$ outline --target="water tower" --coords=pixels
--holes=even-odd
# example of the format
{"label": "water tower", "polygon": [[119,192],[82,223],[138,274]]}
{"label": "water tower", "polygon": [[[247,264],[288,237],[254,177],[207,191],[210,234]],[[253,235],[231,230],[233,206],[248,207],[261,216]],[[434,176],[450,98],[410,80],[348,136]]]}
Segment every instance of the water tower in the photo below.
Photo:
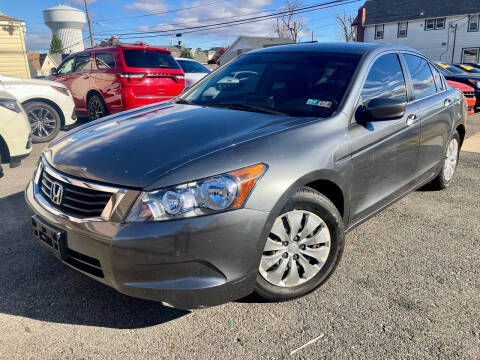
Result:
{"label": "water tower", "polygon": [[43,11],[44,23],[52,30],[52,34],[56,34],[62,42],[65,53],[75,53],[84,49],[82,30],[86,23],[85,13],[81,10],[65,5],[59,5]]}

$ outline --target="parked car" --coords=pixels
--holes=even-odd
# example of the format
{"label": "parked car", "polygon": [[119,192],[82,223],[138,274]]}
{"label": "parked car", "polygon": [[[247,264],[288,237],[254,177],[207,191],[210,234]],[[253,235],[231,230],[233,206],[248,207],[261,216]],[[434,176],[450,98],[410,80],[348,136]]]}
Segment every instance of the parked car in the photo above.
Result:
{"label": "parked car", "polygon": [[26,113],[32,128],[32,140],[34,143],[51,141],[58,133],[60,129],[71,125],[75,123],[76,119],[74,104],[72,96],[63,84],[56,82],[43,80],[23,78],[17,78],[0,75],[0,91],[4,91],[13,95],[22,105]]}
{"label": "parked car", "polygon": [[463,65],[466,65],[480,69],[480,63],[463,63]]}
{"label": "parked car", "polygon": [[464,64],[454,64],[454,66],[455,66],[466,72],[474,74],[480,74],[480,68],[475,67],[470,65]]}
{"label": "parked car", "polygon": [[[253,291],[270,300],[285,300],[302,296],[319,287],[332,273],[342,257],[345,233],[412,191],[428,183],[441,190],[451,185],[465,133],[466,101],[458,90],[448,87],[444,78],[422,54],[411,48],[360,43],[298,44],[267,48],[242,55],[172,101],[126,112],[76,129],[53,142],[43,154],[25,195],[33,213],[33,233],[36,240],[65,263],[83,273],[128,295],[162,301],[179,308],[191,308],[215,305],[245,296]],[[237,82],[224,82],[224,78],[236,78]]]}
{"label": "parked car", "polygon": [[442,74],[448,80],[459,82],[470,86],[474,88],[475,92],[475,96],[477,100],[475,107],[480,107],[480,74],[471,74],[460,68],[447,64],[441,62],[437,62],[437,68]]}
{"label": "parked car", "polygon": [[100,47],[86,50],[67,57],[57,69],[51,69],[54,74],[51,78],[66,85],[72,93],[75,102],[76,110],[79,115],[88,115],[90,121],[104,116],[145,105],[169,100],[181,93],[185,86],[184,73],[169,51],[158,47],[142,46],[113,46],[111,47]]}
{"label": "parked car", "polygon": [[29,155],[31,151],[31,131],[30,124],[24,111],[21,105],[13,95],[0,90],[0,176],[3,175],[1,164],[9,162],[11,167],[19,166],[22,159]]}
{"label": "parked car", "polygon": [[212,71],[197,61],[192,59],[182,58],[174,58],[176,60],[183,70],[185,74],[185,78],[186,86],[189,87],[193,85],[211,72]]}
{"label": "parked car", "polygon": [[461,83],[449,80],[447,80],[447,83],[451,86],[456,88],[462,92],[466,99],[467,106],[468,110],[468,114],[470,115],[474,114],[474,109],[476,102],[475,92],[474,88],[468,85]]}

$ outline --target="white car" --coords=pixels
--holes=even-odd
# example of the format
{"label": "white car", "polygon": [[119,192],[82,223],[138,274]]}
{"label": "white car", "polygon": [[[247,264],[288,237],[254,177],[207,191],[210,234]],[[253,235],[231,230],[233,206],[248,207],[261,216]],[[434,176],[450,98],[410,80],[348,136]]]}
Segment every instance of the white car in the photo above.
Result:
{"label": "white car", "polygon": [[22,105],[26,113],[32,129],[32,142],[46,142],[52,140],[57,134],[61,128],[71,125],[76,121],[74,102],[70,93],[63,84],[56,82],[45,80],[22,78],[17,78],[0,75],[0,91],[4,91],[13,95]]}
{"label": "white car", "polygon": [[25,113],[22,107],[13,95],[0,91],[0,164],[3,162],[10,162],[11,167],[18,166],[22,158],[26,157],[31,151],[31,130],[29,122]]}
{"label": "white car", "polygon": [[195,60],[184,58],[177,58],[175,59],[185,73],[185,82],[187,88],[193,85],[211,72],[211,70]]}

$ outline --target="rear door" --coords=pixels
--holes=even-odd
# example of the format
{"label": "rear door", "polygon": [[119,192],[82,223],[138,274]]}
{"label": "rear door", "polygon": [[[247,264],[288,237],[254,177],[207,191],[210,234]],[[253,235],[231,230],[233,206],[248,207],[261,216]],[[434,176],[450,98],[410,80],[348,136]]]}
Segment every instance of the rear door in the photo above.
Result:
{"label": "rear door", "polygon": [[117,74],[119,71],[118,63],[119,65],[118,50],[99,50],[94,52],[96,69],[92,73],[93,81],[94,79],[93,87],[101,93],[108,108],[110,113],[114,113],[122,110],[123,108],[122,104],[121,85],[118,79]]}
{"label": "rear door", "polygon": [[86,96],[91,87],[90,83],[91,79],[90,75],[91,75],[93,61],[91,52],[83,52],[75,56],[75,61],[73,73],[70,79],[70,90],[74,99],[77,111],[84,113],[87,111]]}
{"label": "rear door", "polygon": [[418,162],[416,172],[416,176],[421,179],[425,179],[434,175],[443,161],[444,152],[452,126],[455,106],[458,106],[458,102],[451,89],[447,89],[438,71],[425,59],[416,55],[404,53],[403,55],[411,82],[417,108],[416,113],[417,120],[421,126],[421,131]]}
{"label": "rear door", "polygon": [[368,104],[372,99],[381,98],[387,98],[407,103],[406,112],[402,118],[397,119],[371,122],[360,123],[353,119],[349,128],[352,150],[353,178],[351,192],[351,217],[352,225],[359,222],[410,189],[415,182],[415,173],[420,133],[420,124],[411,120],[416,110],[415,104],[407,102],[408,95],[406,81],[397,53],[389,53],[380,56],[373,62],[366,79],[357,104],[357,111]]}

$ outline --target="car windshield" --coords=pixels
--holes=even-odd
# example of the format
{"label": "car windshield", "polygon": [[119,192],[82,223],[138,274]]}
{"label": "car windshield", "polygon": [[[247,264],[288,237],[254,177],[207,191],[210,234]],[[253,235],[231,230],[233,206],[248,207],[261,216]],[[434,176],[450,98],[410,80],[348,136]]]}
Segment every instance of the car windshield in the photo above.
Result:
{"label": "car windshield", "polygon": [[130,49],[128,50],[123,50],[123,54],[125,62],[128,67],[139,68],[151,68],[174,69],[180,69],[178,64],[170,53],[160,51],[139,49]]}
{"label": "car windshield", "polygon": [[195,61],[177,59],[177,61],[185,73],[209,73],[210,71],[208,68],[199,63]]}
{"label": "car windshield", "polygon": [[180,97],[179,101],[195,105],[208,106],[223,106],[246,111],[258,111],[302,117],[326,117],[332,114],[344,97],[348,85],[359,62],[360,55],[339,53],[295,53],[261,53],[244,55],[197,85],[190,91]]}

